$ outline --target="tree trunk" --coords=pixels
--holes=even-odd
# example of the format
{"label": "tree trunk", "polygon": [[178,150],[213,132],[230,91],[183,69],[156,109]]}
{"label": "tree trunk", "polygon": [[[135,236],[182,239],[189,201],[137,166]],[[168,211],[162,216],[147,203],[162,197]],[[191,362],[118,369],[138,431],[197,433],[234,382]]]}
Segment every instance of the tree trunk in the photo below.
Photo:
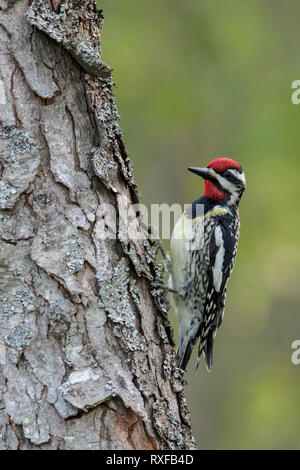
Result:
{"label": "tree trunk", "polygon": [[171,330],[166,317],[167,307],[161,266],[155,264],[153,248],[148,238],[127,236],[128,226],[136,234],[142,234],[137,216],[129,209],[138,199],[130,161],[123,142],[112,90],[111,69],[100,60],[100,28],[103,17],[91,0],[0,0],[0,315],[0,449],[193,449],[194,445],[184,396],[182,379],[176,372]]}

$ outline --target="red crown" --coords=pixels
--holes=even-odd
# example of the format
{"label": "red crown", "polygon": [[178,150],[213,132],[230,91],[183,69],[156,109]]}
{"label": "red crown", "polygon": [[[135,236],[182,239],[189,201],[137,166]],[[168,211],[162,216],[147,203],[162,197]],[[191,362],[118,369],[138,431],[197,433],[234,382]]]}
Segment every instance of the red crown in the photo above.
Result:
{"label": "red crown", "polygon": [[220,173],[229,168],[235,168],[240,169],[241,167],[237,162],[231,159],[227,158],[217,158],[209,163],[206,167],[213,168],[216,172]]}

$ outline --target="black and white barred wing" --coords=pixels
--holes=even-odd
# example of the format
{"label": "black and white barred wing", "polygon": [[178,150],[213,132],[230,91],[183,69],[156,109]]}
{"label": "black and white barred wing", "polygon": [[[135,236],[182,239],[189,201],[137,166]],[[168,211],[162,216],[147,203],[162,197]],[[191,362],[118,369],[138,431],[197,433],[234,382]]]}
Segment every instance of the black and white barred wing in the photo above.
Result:
{"label": "black and white barred wing", "polygon": [[197,365],[198,366],[202,352],[204,352],[206,363],[209,370],[212,368],[213,360],[213,343],[217,330],[221,325],[224,313],[226,293],[226,286],[233,268],[236,251],[237,240],[233,237],[228,236],[228,231],[226,227],[226,220],[223,218],[222,222],[218,221],[215,225],[210,241],[209,253],[208,276],[206,299],[203,312],[203,320],[198,332],[200,337]]}

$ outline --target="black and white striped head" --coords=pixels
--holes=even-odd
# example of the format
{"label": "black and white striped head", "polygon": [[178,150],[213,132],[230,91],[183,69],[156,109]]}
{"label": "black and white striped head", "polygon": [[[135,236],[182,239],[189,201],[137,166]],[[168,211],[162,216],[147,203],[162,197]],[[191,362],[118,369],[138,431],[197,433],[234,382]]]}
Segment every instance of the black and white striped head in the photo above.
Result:
{"label": "black and white striped head", "polygon": [[228,158],[217,158],[208,164],[206,168],[200,168],[190,167],[189,170],[198,175],[203,177],[204,181],[204,196],[206,196],[213,200],[219,200],[226,199],[228,205],[238,205],[246,186],[246,181],[244,172],[241,166],[236,162]]}

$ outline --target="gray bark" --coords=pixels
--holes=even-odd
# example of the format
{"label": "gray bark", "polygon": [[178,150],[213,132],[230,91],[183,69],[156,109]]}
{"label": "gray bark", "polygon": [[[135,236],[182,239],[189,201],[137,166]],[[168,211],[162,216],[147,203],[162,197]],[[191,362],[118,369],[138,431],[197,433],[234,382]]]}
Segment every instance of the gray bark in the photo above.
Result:
{"label": "gray bark", "polygon": [[[0,449],[193,449],[194,445],[184,396],[182,379],[176,371],[171,330],[166,317],[167,307],[161,267],[155,264],[153,248],[149,240],[126,239],[125,214],[128,204],[138,202],[138,197],[130,160],[122,139],[112,88],[111,69],[100,60],[100,29],[102,17],[92,0],[33,0],[0,0],[0,126]],[[107,202],[114,206],[118,222],[116,239],[103,239],[101,232],[111,230],[115,213],[107,208]],[[134,213],[129,220],[136,232],[141,229]]]}

